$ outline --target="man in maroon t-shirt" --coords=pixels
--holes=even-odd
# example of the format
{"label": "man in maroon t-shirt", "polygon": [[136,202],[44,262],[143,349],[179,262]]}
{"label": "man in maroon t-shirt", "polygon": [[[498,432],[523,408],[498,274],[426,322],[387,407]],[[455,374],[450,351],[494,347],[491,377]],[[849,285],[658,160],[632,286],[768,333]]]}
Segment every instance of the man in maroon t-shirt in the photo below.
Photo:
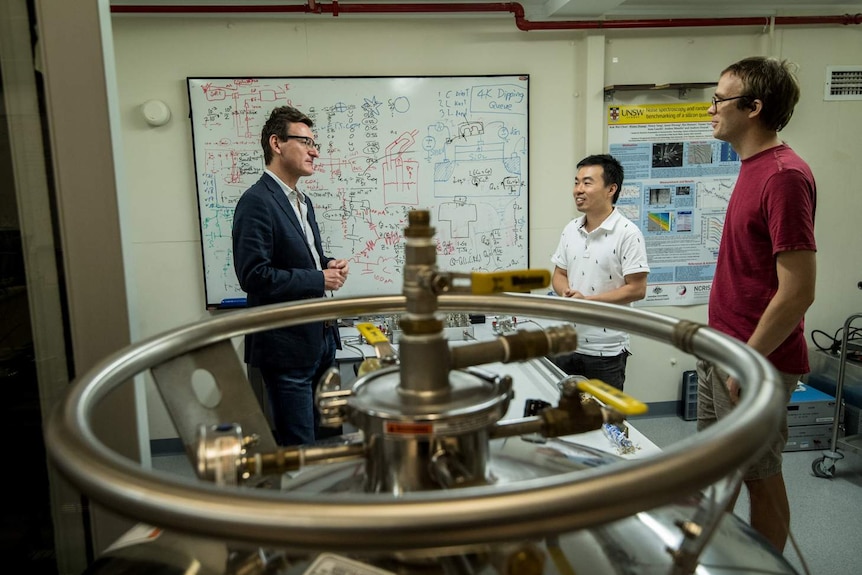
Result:
{"label": "man in maroon t-shirt", "polygon": [[[780,373],[788,400],[801,375],[810,371],[802,318],[814,299],[816,269],[814,227],[816,188],[810,168],[794,151],[780,140],[777,133],[788,123],[799,98],[799,86],[788,62],[755,56],[739,61],[722,71],[710,109],[714,138],[728,142],[743,161],[739,176],[728,206],[709,303],[709,326],[741,340],[769,359]],[[780,428],[768,439],[769,448],[745,473],[744,481],[751,498],[751,525],[782,552],[789,532],[790,512],[781,467],[788,432],[785,411]],[[698,428],[703,429],[728,414],[739,400],[739,383],[716,365],[701,361],[699,365]]]}

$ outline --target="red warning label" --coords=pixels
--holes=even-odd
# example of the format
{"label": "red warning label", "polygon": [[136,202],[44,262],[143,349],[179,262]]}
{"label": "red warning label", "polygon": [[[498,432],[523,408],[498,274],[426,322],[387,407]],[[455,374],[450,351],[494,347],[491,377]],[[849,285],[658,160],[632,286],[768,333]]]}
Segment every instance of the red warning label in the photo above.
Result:
{"label": "red warning label", "polygon": [[415,435],[432,434],[434,430],[433,424],[428,423],[396,422],[385,422],[385,433],[390,434],[406,434]]}

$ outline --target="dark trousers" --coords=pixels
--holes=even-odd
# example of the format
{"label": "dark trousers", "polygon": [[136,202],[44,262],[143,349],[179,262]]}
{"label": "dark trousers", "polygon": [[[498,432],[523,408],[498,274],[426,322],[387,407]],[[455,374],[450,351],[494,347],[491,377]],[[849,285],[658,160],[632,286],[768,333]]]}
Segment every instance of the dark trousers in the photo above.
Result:
{"label": "dark trousers", "polygon": [[550,358],[552,362],[569,375],[579,375],[591,379],[598,379],[620,390],[624,387],[627,358],[631,353],[624,349],[621,354],[614,356],[593,356],[576,353],[564,354]]}
{"label": "dark trousers", "polygon": [[317,361],[311,367],[293,368],[273,368],[261,367],[260,372],[268,393],[278,443],[283,446],[309,444],[321,439],[341,434],[341,429],[321,428],[319,424],[319,414],[314,404],[314,391],[320,378],[335,362],[336,342],[331,330],[327,330],[324,339],[324,347]]}

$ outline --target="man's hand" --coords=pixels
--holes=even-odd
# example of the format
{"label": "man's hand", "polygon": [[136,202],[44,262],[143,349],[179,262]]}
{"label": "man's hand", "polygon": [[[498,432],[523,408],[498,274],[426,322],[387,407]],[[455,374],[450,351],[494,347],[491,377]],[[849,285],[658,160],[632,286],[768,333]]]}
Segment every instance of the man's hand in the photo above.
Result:
{"label": "man's hand", "polygon": [[345,259],[337,259],[329,261],[328,265],[328,269],[340,270],[344,279],[346,279],[348,272],[348,261]]}
{"label": "man's hand", "polygon": [[734,406],[739,402],[740,398],[740,387],[738,381],[732,377],[728,377],[725,383],[727,389],[730,397],[731,402]]}
{"label": "man's hand", "polygon": [[324,271],[325,285],[325,289],[333,291],[341,288],[345,283],[348,273],[348,261],[345,259],[330,260],[327,265],[328,269]]}
{"label": "man's hand", "polygon": [[562,296],[575,299],[587,299],[580,291],[570,289],[566,289]]}

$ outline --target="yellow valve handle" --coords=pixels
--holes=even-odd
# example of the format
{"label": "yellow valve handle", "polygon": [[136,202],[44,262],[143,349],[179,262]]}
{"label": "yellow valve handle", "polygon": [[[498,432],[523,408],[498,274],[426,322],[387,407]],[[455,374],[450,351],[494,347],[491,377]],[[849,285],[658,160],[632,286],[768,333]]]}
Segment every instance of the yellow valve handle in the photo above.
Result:
{"label": "yellow valve handle", "polygon": [[543,288],[549,286],[551,279],[550,273],[546,270],[520,270],[490,273],[486,272],[471,272],[471,293],[476,294],[487,294],[503,292],[529,292],[530,290]]}
{"label": "yellow valve handle", "polygon": [[375,326],[371,323],[360,323],[355,326],[367,342],[375,348],[377,358],[373,358],[367,359],[360,364],[358,375],[363,375],[366,373],[380,369],[386,365],[392,365],[397,363],[397,356],[392,346],[386,336]]}
{"label": "yellow valve handle", "polygon": [[579,381],[577,385],[579,390],[590,394],[606,405],[625,415],[639,415],[647,412],[648,406],[642,402],[602,381],[595,379]]}
{"label": "yellow valve handle", "polygon": [[375,326],[371,323],[360,323],[355,326],[370,345],[375,345],[381,343],[389,343],[387,337]]}

